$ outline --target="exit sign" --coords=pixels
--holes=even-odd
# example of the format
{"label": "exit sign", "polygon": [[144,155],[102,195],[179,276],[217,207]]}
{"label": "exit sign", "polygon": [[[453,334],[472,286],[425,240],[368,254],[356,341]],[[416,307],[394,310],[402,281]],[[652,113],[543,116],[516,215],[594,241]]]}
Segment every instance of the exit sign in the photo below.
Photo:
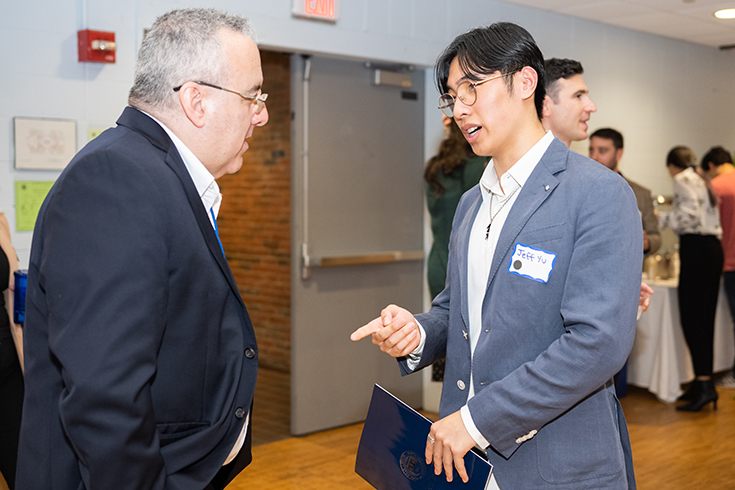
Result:
{"label": "exit sign", "polygon": [[331,22],[336,22],[339,14],[339,0],[293,0],[293,8],[292,12],[294,16]]}

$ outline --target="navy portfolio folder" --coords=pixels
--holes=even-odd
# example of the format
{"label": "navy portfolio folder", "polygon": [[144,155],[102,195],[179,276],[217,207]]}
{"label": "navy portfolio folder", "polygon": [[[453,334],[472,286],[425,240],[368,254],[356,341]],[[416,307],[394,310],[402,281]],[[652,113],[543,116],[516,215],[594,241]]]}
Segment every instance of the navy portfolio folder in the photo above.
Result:
{"label": "navy portfolio folder", "polygon": [[418,490],[449,489],[484,490],[492,472],[492,465],[481,456],[473,451],[468,452],[463,459],[469,478],[469,482],[465,484],[454,469],[453,481],[449,484],[444,473],[438,476],[434,475],[433,465],[426,465],[425,454],[426,441],[432,422],[376,384],[374,388],[372,398],[360,441],[356,460],[355,471],[364,479],[378,490]]}

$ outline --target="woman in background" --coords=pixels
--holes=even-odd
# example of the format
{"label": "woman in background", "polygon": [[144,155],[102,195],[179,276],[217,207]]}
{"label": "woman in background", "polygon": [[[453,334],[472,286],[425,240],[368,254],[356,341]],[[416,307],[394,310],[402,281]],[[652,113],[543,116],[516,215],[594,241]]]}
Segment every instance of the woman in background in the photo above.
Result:
{"label": "woman in background", "polygon": [[0,212],[0,289],[3,293],[0,297],[0,354],[0,470],[10,490],[14,489],[15,475],[24,388],[22,369],[20,359],[22,359],[22,331],[19,326],[12,322],[13,317],[12,286],[14,282],[13,272],[18,269],[17,256],[11,244],[9,226],[4,214]]}
{"label": "woman in background", "polygon": [[[428,161],[424,175],[428,209],[431,216],[431,225],[433,241],[428,260],[427,272],[429,289],[432,299],[438,295],[445,287],[449,240],[453,218],[461,195],[478,183],[489,159],[475,155],[463,134],[452,118],[443,115],[445,138],[441,143],[437,154]],[[443,380],[444,362],[433,364],[432,371],[432,380],[437,381]]]}
{"label": "woman in background", "polygon": [[716,198],[706,182],[694,169],[696,159],[691,149],[682,145],[672,149],[667,156],[666,165],[674,181],[674,197],[671,211],[659,215],[659,226],[672,228],[680,240],[680,261],[681,265],[678,289],[678,301],[682,327],[692,358],[696,378],[686,393],[678,399],[689,403],[676,407],[681,411],[699,411],[712,401],[715,410],[718,397],[712,378],[713,362],[714,323],[723,261],[723,253],[720,241],[721,230]]}

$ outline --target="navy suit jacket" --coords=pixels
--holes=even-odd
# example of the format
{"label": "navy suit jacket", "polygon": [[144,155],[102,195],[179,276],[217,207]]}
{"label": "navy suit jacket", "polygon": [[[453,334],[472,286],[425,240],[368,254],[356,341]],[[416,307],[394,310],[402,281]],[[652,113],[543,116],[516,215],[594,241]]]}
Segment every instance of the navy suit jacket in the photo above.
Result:
{"label": "navy suit jacket", "polygon": [[[416,317],[428,334],[418,370],[446,356],[446,368],[440,406],[441,418],[458,410],[466,403],[478,429],[489,442],[488,454],[501,490],[549,488],[578,489],[600,488],[619,489],[635,488],[627,426],[610,378],[624,365],[633,343],[641,277],[642,243],[641,222],[632,190],[620,176],[596,162],[570,151],[555,138],[519,193],[500,234],[490,271],[482,312],[482,329],[473,357],[470,353],[467,284],[469,234],[482,200],[479,185],[462,197],[453,223],[446,287],[435,299],[429,312]],[[555,258],[547,282],[534,279],[536,273],[522,275],[529,259],[518,256],[518,247],[528,246]],[[471,371],[476,395],[467,403]],[[409,371],[405,360],[400,363],[404,374]]]}
{"label": "navy suit jacket", "polygon": [[79,152],[57,180],[42,206],[35,227],[29,269],[25,334],[26,388],[18,463],[17,489],[186,489],[223,488],[250,460],[250,438],[234,461],[223,469],[222,464],[235,444],[252,404],[257,372],[257,349],[253,328],[233,277],[197,191],[172,141],[156,121],[129,106],[119,118],[117,127],[104,132]]}

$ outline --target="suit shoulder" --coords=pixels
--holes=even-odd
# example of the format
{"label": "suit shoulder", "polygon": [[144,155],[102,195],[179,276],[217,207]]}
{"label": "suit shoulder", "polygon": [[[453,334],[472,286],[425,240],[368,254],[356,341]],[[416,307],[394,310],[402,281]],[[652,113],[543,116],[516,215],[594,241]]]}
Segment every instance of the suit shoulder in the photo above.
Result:
{"label": "suit shoulder", "polygon": [[562,154],[565,159],[565,164],[562,171],[555,175],[563,185],[571,202],[578,198],[580,203],[586,202],[611,201],[627,200],[635,204],[636,200],[634,192],[622,176],[603,165],[587,157],[565,148],[567,154]]}
{"label": "suit shoulder", "polygon": [[548,171],[552,174],[567,178],[571,176],[586,176],[603,175],[603,171],[611,172],[607,168],[595,161],[570,149],[556,137],[551,143],[541,159],[539,163],[544,165]]}
{"label": "suit shoulder", "polygon": [[62,174],[67,173],[88,172],[92,175],[109,172],[122,176],[126,174],[137,174],[141,172],[148,174],[155,174],[168,171],[165,163],[166,153],[154,145],[143,135],[122,126],[118,126],[107,130],[91,141],[83,148],[75,156]]}
{"label": "suit shoulder", "polygon": [[48,202],[55,202],[61,196],[74,196],[75,201],[91,199],[98,194],[107,196],[107,200],[111,202],[116,198],[126,201],[134,198],[140,201],[154,199],[161,203],[169,201],[172,196],[180,192],[181,186],[174,172],[166,163],[166,153],[149,142],[143,135],[119,126],[105,132],[90,142],[77,153],[58,178],[48,196]]}
{"label": "suit shoulder", "polygon": [[594,160],[573,151],[569,150],[567,157],[567,165],[566,170],[569,177],[583,179],[591,183],[599,179],[602,182],[616,182],[619,184],[626,181],[620,175]]}

